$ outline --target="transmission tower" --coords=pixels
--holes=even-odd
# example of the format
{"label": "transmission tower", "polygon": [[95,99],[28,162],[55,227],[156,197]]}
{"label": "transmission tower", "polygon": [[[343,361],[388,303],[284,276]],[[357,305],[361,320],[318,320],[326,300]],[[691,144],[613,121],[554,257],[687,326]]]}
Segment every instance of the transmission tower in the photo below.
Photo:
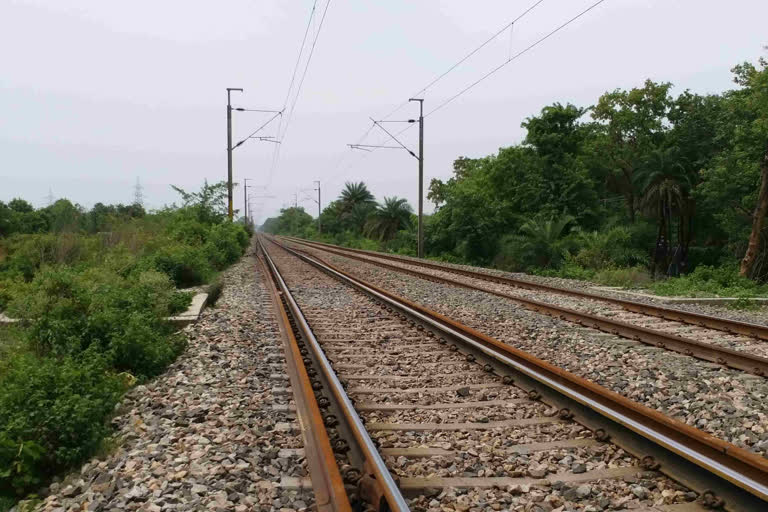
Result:
{"label": "transmission tower", "polygon": [[143,206],[143,187],[140,183],[139,177],[136,177],[136,183],[134,189],[134,199],[133,204],[140,206]]}
{"label": "transmission tower", "polygon": [[55,199],[54,195],[53,195],[51,187],[49,187],[49,192],[45,199],[46,199],[48,207],[49,205],[50,207],[53,203]]}

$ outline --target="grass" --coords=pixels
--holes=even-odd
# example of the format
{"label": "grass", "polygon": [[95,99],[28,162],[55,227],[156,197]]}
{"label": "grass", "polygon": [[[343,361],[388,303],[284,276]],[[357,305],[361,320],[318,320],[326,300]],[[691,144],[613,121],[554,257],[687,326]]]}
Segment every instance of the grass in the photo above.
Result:
{"label": "grass", "polygon": [[706,297],[736,297],[746,300],[758,297],[768,297],[768,284],[761,284],[739,275],[736,267],[721,267],[699,266],[691,274],[677,278],[671,278],[654,282],[649,287],[652,292],[658,295],[667,296]]}

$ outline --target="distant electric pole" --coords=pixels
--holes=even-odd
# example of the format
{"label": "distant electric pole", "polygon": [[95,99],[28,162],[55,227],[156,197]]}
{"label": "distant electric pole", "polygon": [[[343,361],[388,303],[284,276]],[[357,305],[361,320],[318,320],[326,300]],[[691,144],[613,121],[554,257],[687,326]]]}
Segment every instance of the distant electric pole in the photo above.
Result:
{"label": "distant electric pole", "polygon": [[248,222],[248,196],[247,192],[248,186],[247,181],[253,181],[253,179],[251,178],[244,178],[244,218],[246,225]]}
{"label": "distant electric pole", "polygon": [[321,216],[321,188],[320,181],[318,180],[313,182],[317,185],[316,192],[317,190],[317,202],[316,200],[318,207],[318,233],[322,233]]}
{"label": "distant electric pole", "polygon": [[137,175],[136,182],[134,189],[134,199],[133,204],[143,207],[143,188],[140,183],[140,179]]}
{"label": "distant electric pole", "polygon": [[410,98],[409,101],[418,101],[420,105],[420,114],[418,119],[419,127],[419,154],[418,158],[419,166],[419,184],[418,188],[419,192],[418,205],[418,248],[417,253],[419,258],[424,258],[423,233],[423,172],[424,156],[423,152],[424,130],[423,99],[414,98]]}
{"label": "distant electric pole", "polygon": [[47,205],[50,206],[53,204],[53,203],[55,199],[54,195],[53,195],[51,187],[49,187],[49,192],[47,196],[46,195]]}
{"label": "distant electric pole", "polygon": [[232,113],[231,100],[230,96],[232,91],[244,92],[242,88],[227,88],[227,145],[228,167],[228,217],[231,223],[233,219],[233,185],[232,162]]}

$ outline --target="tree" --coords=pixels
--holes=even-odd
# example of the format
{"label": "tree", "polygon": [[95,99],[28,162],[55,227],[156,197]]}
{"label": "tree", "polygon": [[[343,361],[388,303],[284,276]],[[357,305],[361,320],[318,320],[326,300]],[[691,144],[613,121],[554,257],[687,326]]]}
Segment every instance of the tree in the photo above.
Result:
{"label": "tree", "polygon": [[217,224],[223,222],[228,214],[228,183],[223,181],[211,185],[205,179],[204,185],[199,192],[187,192],[183,189],[177,186],[171,185],[172,188],[181,195],[184,208],[188,208],[193,211],[199,221],[205,224]]}
{"label": "tree", "polygon": [[768,214],[768,61],[760,59],[760,69],[749,63],[738,65],[732,70],[735,74],[735,82],[744,88],[744,94],[738,97],[743,103],[742,107],[753,113],[754,119],[739,136],[745,139],[755,148],[762,148],[762,157],[755,163],[760,169],[760,180],[756,203],[752,217],[752,227],[746,251],[740,266],[740,275],[745,276],[752,275],[757,258],[765,219]]}
{"label": "tree", "polygon": [[598,135],[593,142],[597,158],[594,162],[603,166],[603,173],[611,189],[625,197],[627,212],[630,222],[634,223],[637,203],[637,192],[635,186],[634,173],[650,150],[662,144],[666,130],[666,118],[671,105],[671,99],[669,95],[670,83],[656,83],[647,79],[642,88],[635,88],[628,91],[617,90],[602,95],[592,111],[592,117],[598,122],[597,131]]}
{"label": "tree", "polygon": [[43,210],[48,222],[47,223],[50,230],[57,233],[66,232],[74,232],[78,230],[83,219],[83,209],[80,205],[76,205],[66,199],[59,199]]}
{"label": "tree", "polygon": [[384,197],[384,205],[379,205],[367,221],[365,229],[366,235],[375,237],[381,240],[392,240],[399,230],[408,228],[411,220],[412,208],[404,198],[392,197]]}
{"label": "tree", "polygon": [[281,234],[295,236],[303,236],[305,229],[313,224],[313,219],[302,207],[281,208],[279,216],[267,219],[261,227],[262,231],[273,234]]}
{"label": "tree", "polygon": [[374,197],[363,182],[346,182],[345,187],[342,191],[339,197],[340,220],[346,229],[351,229],[358,233],[362,232],[368,217],[374,210],[376,206],[375,198]]}
{"label": "tree", "polygon": [[567,236],[575,219],[567,214],[562,216],[546,218],[542,216],[537,216],[526,221],[521,226],[518,234],[505,237],[502,243],[502,248],[496,257],[496,265],[503,268],[510,268],[527,269],[532,267],[543,268],[557,268],[567,255],[572,244],[572,237]]}
{"label": "tree", "polygon": [[[644,162],[635,173],[634,178],[641,195],[640,202],[641,210],[657,219],[658,226],[653,271],[659,266],[666,274],[672,265],[670,274],[676,275],[687,270],[687,258],[691,235],[691,226],[693,210],[690,194],[692,182],[684,167],[680,162],[680,157],[676,148],[658,148],[651,151]],[[677,246],[671,251],[672,240],[674,230],[677,235]],[[676,216],[678,220],[676,231],[673,220]]]}

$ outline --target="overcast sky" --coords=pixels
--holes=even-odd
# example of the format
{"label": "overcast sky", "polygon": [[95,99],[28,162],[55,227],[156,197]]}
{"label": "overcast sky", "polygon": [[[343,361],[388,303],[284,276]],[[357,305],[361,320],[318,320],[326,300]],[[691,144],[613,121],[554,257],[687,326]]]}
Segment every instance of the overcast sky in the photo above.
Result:
{"label": "overcast sky", "polygon": [[[82,204],[132,202],[136,178],[142,182],[146,207],[156,208],[177,200],[170,183],[194,190],[207,178],[212,183],[226,178],[226,87],[244,87],[245,93],[232,93],[235,106],[262,109],[282,109],[314,0],[122,0],[2,0],[0,12],[0,201],[22,196],[37,206],[46,205],[48,193]],[[321,32],[290,122],[275,166],[272,143],[251,140],[234,152],[235,181],[253,177],[253,195],[263,196],[258,222],[295,200],[314,215],[317,206],[308,199],[315,179],[322,182],[323,204],[337,196],[345,180],[364,180],[376,196],[404,196],[415,206],[417,198],[417,161],[403,151],[386,149],[370,153],[351,151],[345,144],[357,142],[370,126],[369,117],[384,116],[536,2],[532,0],[331,0],[321,29],[319,22],[328,0],[317,0],[316,16],[310,25],[308,41]],[[736,63],[766,55],[768,3],[762,0],[605,0],[602,4],[425,120],[425,188],[432,177],[449,178],[457,156],[480,157],[522,140],[521,121],[554,101],[589,106],[604,91],[641,85],[646,78],[675,83],[676,91],[717,92],[733,87],[729,70]],[[424,93],[425,113],[590,5],[596,0],[545,0],[505,33]],[[269,118],[266,113],[234,112],[234,139],[240,140]],[[408,105],[390,118],[396,120],[416,116],[416,104]],[[375,145],[387,140],[382,131],[372,131],[364,142]],[[401,135],[407,146],[417,149],[417,129]],[[243,208],[242,188],[235,190],[236,208]],[[260,132],[267,136],[278,135],[276,123]]]}

